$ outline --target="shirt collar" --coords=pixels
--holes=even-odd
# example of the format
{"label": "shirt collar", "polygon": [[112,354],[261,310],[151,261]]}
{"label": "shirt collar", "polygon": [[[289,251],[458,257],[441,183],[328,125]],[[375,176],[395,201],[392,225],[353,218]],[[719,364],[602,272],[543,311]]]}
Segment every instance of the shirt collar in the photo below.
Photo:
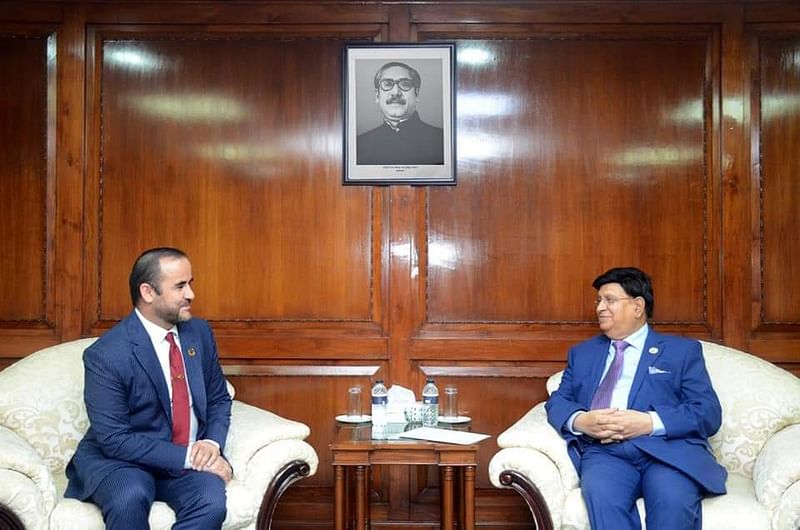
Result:
{"label": "shirt collar", "polygon": [[642,351],[644,347],[645,342],[649,332],[649,327],[647,323],[646,323],[634,332],[628,336],[623,339],[631,346],[635,348],[640,351]]}
{"label": "shirt collar", "polygon": [[156,345],[164,341],[167,333],[172,332],[174,333],[176,338],[178,337],[177,326],[173,326],[168,331],[147,319],[136,307],[135,312],[145,329],[153,344]]}

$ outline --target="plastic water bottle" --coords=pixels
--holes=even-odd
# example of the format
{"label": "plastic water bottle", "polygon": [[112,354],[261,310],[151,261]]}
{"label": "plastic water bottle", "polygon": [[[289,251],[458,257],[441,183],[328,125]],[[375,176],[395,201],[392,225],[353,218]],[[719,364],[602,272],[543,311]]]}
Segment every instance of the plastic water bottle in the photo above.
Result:
{"label": "plastic water bottle", "polygon": [[439,392],[432,378],[428,377],[422,391],[423,403],[424,408],[422,425],[425,426],[432,427],[438,425]]}
{"label": "plastic water bottle", "polygon": [[378,379],[373,386],[371,392],[371,406],[372,424],[380,426],[387,424],[388,395],[388,391],[382,379]]}

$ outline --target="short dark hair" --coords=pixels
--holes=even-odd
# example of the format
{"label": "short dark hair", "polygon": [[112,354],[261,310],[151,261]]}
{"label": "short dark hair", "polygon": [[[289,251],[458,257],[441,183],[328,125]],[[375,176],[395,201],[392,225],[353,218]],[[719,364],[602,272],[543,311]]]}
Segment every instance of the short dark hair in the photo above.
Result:
{"label": "short dark hair", "polygon": [[136,307],[141,298],[139,286],[144,283],[151,285],[158,295],[160,294],[159,283],[161,271],[160,260],[163,258],[174,258],[172,259],[189,258],[184,252],[178,249],[170,247],[158,247],[144,251],[136,260],[132,268],[129,278],[129,283],[131,298],[134,307]]}
{"label": "short dark hair", "polygon": [[384,71],[392,67],[400,67],[404,68],[408,71],[416,91],[418,91],[421,86],[421,78],[417,70],[402,62],[390,62],[383,65],[376,73],[374,79],[374,87],[377,91],[379,88],[379,83]]}
{"label": "short dark hair", "polygon": [[645,302],[645,310],[648,318],[652,318],[654,310],[654,296],[650,276],[638,268],[630,267],[611,268],[599,276],[592,282],[592,287],[598,290],[604,285],[611,283],[617,283],[622,287],[626,294],[632,297],[642,297]]}

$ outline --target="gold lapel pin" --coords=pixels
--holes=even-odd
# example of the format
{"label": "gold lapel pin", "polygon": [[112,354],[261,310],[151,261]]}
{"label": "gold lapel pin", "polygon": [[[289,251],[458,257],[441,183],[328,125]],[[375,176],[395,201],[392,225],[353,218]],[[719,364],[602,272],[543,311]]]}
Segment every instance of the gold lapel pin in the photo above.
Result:
{"label": "gold lapel pin", "polygon": [[[657,354],[658,352],[658,348],[654,347],[652,347],[647,351],[651,354]],[[192,355],[191,350],[190,351],[190,355]]]}
{"label": "gold lapel pin", "polygon": [[196,351],[195,348],[191,347],[188,350],[188,354],[190,357],[194,357],[196,355]]}

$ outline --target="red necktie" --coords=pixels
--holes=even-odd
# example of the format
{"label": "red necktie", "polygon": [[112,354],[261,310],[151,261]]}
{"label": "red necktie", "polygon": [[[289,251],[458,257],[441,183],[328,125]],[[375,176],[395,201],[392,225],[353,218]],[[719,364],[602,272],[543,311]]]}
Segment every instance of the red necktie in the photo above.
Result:
{"label": "red necktie", "polygon": [[622,371],[624,356],[624,351],[630,344],[621,340],[617,340],[612,342],[615,348],[615,356],[612,363],[597,390],[593,398],[591,405],[591,409],[598,409],[609,408],[613,391],[620,377]]}
{"label": "red necktie", "polygon": [[172,439],[173,443],[184,446],[188,446],[190,422],[189,416],[189,398],[181,351],[176,344],[173,333],[169,331],[166,338],[170,345],[169,357],[170,373],[172,384],[172,416],[173,420],[172,435]]}

